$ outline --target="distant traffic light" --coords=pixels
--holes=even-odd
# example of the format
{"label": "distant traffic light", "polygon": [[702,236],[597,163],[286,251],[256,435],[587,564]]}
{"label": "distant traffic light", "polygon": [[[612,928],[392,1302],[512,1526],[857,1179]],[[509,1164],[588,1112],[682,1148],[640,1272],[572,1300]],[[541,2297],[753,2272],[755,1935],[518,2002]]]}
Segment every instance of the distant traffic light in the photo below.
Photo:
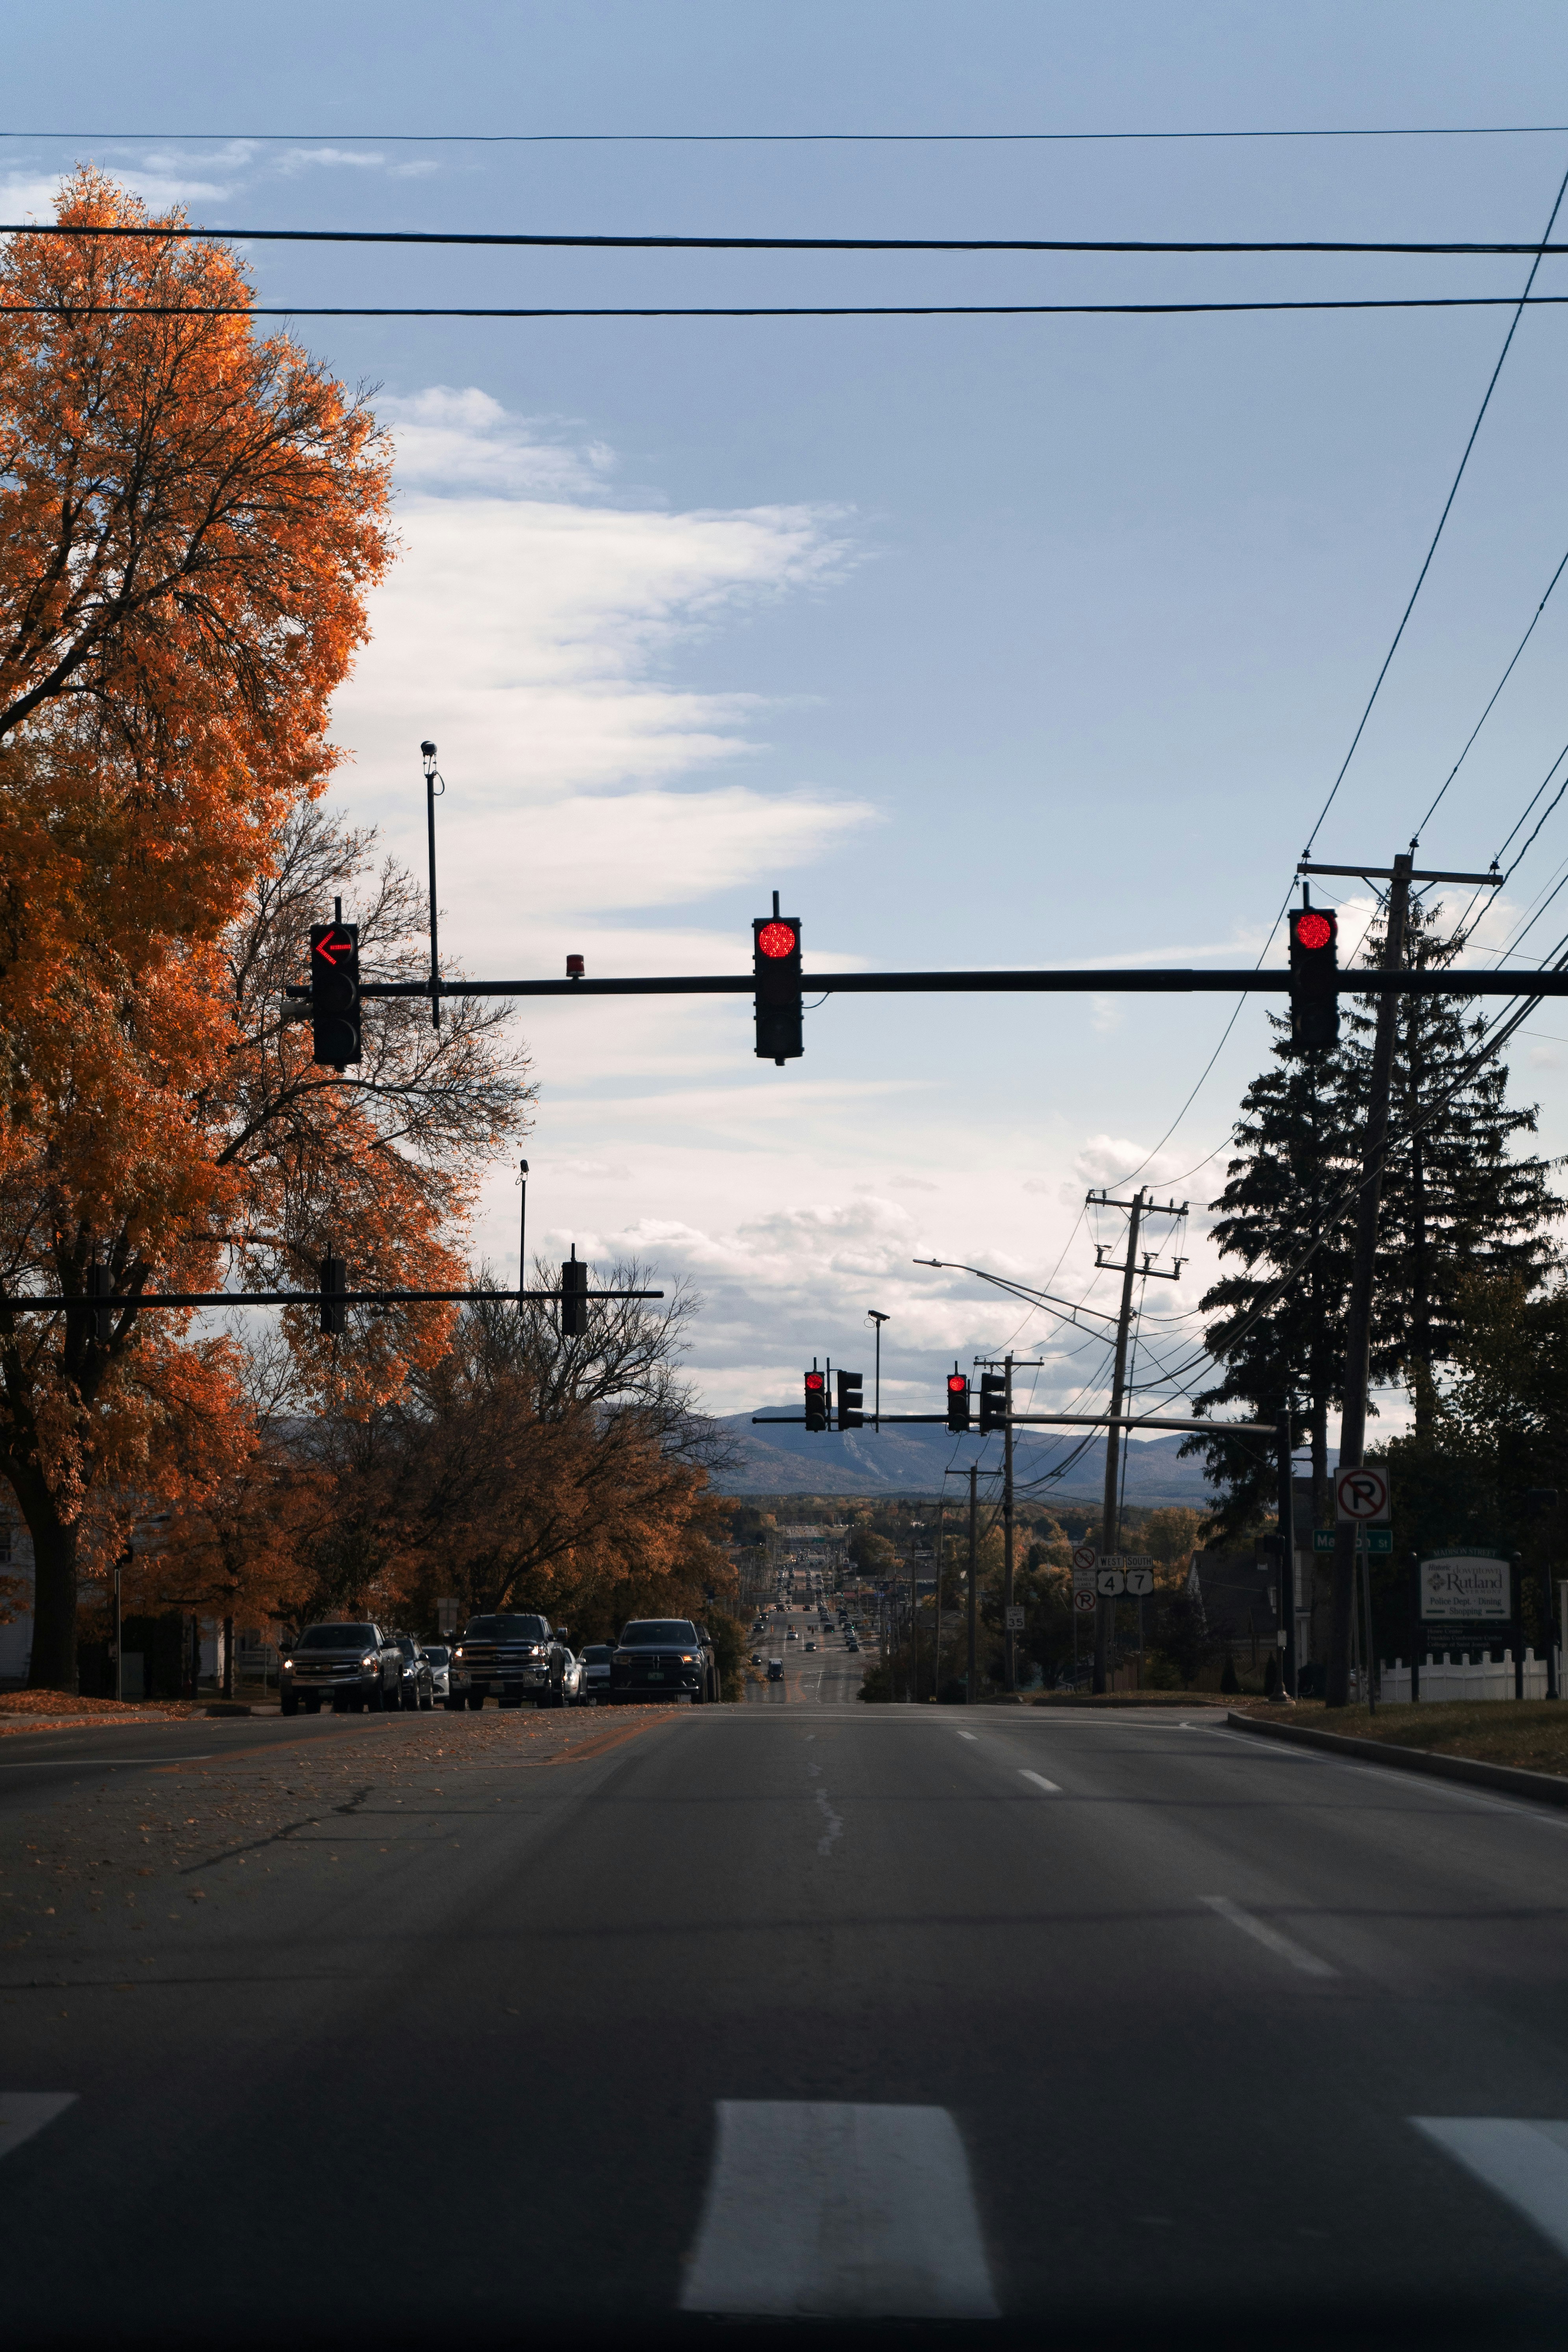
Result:
{"label": "distant traffic light", "polygon": [[837,1425],[840,1431],[861,1428],[864,1424],[863,1375],[841,1370],[836,1374],[837,1396]]}
{"label": "distant traffic light", "polygon": [[341,1068],[362,1060],[362,1038],[357,924],[313,925],[310,933],[310,980],[314,1062]]}
{"label": "distant traffic light", "polygon": [[807,1431],[823,1432],[828,1428],[826,1377],[821,1371],[814,1370],[804,1374],[805,1405],[805,1424]]}
{"label": "distant traffic light", "polygon": [[584,1336],[588,1332],[588,1302],[586,1297],[588,1269],[585,1263],[576,1260],[574,1244],[571,1258],[561,1265],[560,1328],[563,1338]]}
{"label": "distant traffic light", "polygon": [[1006,1381],[1005,1375],[987,1372],[983,1374],[980,1381],[979,1427],[981,1433],[994,1433],[1003,1430],[1009,1403]]}
{"label": "distant traffic light", "polygon": [[112,1307],[108,1304],[112,1293],[112,1272],[108,1266],[95,1261],[86,1268],[86,1289],[88,1297],[95,1301],[91,1319],[91,1337],[100,1343],[109,1343],[112,1335]]}
{"label": "distant traffic light", "polygon": [[1289,950],[1292,1044],[1302,1050],[1316,1050],[1334,1046],[1340,1034],[1337,984],[1337,919],[1331,911],[1305,906],[1289,914]]}
{"label": "distant traffic light", "polygon": [[320,1261],[318,1286],[322,1295],[320,1308],[320,1328],[323,1334],[340,1336],[346,1328],[346,1304],[342,1294],[346,1293],[348,1270],[345,1259],[330,1252]]}
{"label": "distant traffic light", "polygon": [[955,1433],[970,1431],[972,1419],[970,1382],[965,1375],[956,1371],[947,1378],[947,1427]]}
{"label": "distant traffic light", "polygon": [[779,912],[779,895],[774,892],[773,916],[753,919],[753,968],[757,984],[755,999],[755,1055],[783,1066],[785,1060],[803,1055],[801,954],[801,928],[797,918],[782,918]]}

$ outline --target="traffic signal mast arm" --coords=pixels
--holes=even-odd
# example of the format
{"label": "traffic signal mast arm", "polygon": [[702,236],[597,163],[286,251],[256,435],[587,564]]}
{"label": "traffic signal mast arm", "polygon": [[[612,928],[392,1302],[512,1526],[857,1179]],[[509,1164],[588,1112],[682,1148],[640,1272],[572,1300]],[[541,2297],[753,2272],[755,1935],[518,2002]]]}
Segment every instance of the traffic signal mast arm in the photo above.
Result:
{"label": "traffic signal mast arm", "polygon": [[198,1293],[107,1293],[0,1295],[0,1316],[17,1311],[50,1311],[104,1305],[115,1309],[226,1307],[336,1303],[370,1304],[515,1302],[559,1303],[563,1296],[592,1300],[657,1300],[665,1297],[663,1290],[520,1290],[512,1289],[372,1289],[205,1292]]}
{"label": "traffic signal mast arm", "polygon": [[[1239,970],[1184,968],[967,970],[802,974],[799,986],[816,994],[925,992],[1030,993],[1289,992],[1292,976],[1286,967]],[[1568,969],[1513,968],[1466,971],[1435,969],[1390,971],[1374,966],[1336,970],[1332,988],[1339,994],[1568,996]],[[438,987],[442,998],[517,997],[521,998],[755,994],[758,982],[752,973],[595,979],[479,981],[441,980]],[[360,982],[361,999],[431,998],[431,982]],[[283,992],[289,1001],[310,1000],[310,989],[289,984]]]}

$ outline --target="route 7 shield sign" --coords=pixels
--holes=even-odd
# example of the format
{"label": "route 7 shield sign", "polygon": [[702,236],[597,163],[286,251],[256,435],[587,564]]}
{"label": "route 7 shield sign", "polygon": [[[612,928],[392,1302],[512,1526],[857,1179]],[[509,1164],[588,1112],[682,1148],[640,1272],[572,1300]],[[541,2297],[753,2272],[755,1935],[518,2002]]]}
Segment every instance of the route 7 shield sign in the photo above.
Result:
{"label": "route 7 shield sign", "polygon": [[1335,1483],[1337,1520],[1360,1525],[1388,1521],[1390,1514],[1387,1471],[1381,1465],[1370,1465],[1339,1470]]}

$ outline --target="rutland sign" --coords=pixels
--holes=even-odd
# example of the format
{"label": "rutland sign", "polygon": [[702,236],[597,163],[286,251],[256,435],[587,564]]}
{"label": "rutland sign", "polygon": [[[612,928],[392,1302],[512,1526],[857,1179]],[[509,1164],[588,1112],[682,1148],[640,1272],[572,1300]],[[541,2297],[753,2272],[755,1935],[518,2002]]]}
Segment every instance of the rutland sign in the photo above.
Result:
{"label": "rutland sign", "polygon": [[1425,1559],[1419,1563],[1421,1618],[1426,1622],[1510,1622],[1512,1618],[1510,1562],[1506,1558],[1460,1549]]}

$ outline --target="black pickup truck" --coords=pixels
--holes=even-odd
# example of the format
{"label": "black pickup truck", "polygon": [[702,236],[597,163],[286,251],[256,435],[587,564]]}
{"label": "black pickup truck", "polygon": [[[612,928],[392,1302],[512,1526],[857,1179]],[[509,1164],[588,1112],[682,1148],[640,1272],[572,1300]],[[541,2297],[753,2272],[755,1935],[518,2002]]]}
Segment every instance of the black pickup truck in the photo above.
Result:
{"label": "black pickup truck", "polygon": [[487,1695],[494,1695],[501,1706],[516,1706],[527,1696],[542,1706],[559,1707],[567,1704],[565,1629],[552,1629],[542,1615],[503,1612],[472,1617],[451,1650],[447,1709],[482,1708]]}
{"label": "black pickup truck", "polygon": [[697,1704],[716,1702],[721,1695],[720,1677],[712,1644],[705,1630],[689,1621],[631,1621],[623,1629],[611,1661],[610,1703],[673,1697]]}

